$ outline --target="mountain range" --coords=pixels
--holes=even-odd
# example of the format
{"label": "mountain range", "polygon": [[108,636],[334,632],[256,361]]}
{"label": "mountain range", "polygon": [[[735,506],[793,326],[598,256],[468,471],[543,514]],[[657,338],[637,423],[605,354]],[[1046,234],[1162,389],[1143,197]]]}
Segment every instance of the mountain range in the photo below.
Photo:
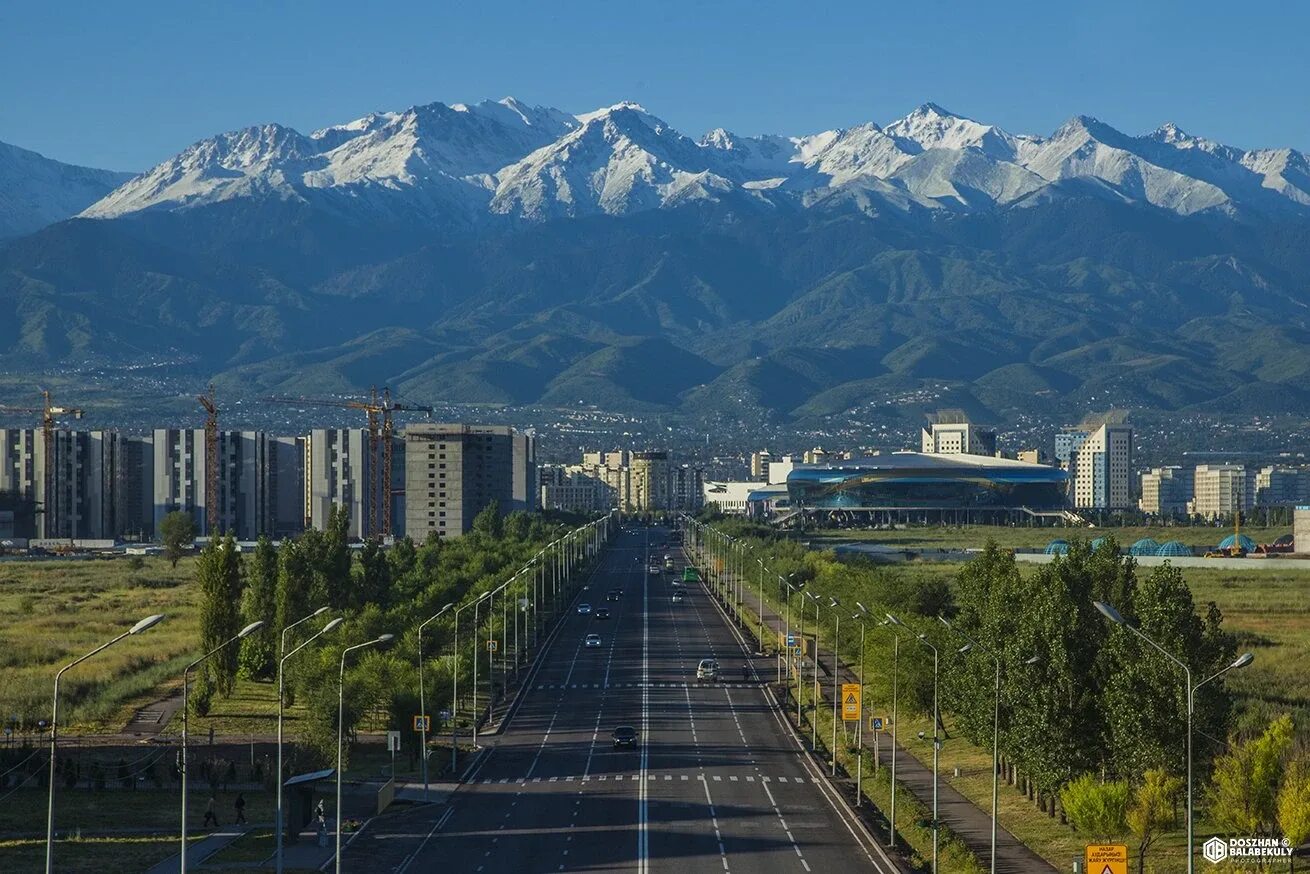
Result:
{"label": "mountain range", "polygon": [[693,140],[632,102],[577,115],[509,100],[386,111],[306,134],[273,123],[209,137],[136,177],[69,167],[0,144],[0,270],[0,306],[17,317],[0,322],[0,368],[159,366],[218,380],[228,391],[349,392],[374,384],[441,401],[660,410],[743,419],[876,419],[945,403],[996,418],[1023,413],[1066,415],[1108,406],[1255,412],[1304,411],[1310,401],[1310,163],[1295,149],[1239,150],[1165,126],[1139,137],[1079,115],[1047,137],[1011,133],[927,103],[900,120],[798,136],[741,136],[719,129]]}

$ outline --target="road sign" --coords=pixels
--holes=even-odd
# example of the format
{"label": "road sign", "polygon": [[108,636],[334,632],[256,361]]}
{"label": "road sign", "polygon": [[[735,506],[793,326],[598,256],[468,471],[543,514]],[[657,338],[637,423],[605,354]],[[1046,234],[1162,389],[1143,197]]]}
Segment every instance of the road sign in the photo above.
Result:
{"label": "road sign", "polygon": [[400,748],[400,737],[401,733],[398,731],[387,731],[387,749],[392,752],[397,752]]}
{"label": "road sign", "polygon": [[1085,850],[1085,874],[1128,874],[1128,851],[1126,845],[1088,845]]}
{"label": "road sign", "polygon": [[861,686],[857,683],[844,683],[841,688],[842,706],[842,718],[846,721],[858,721],[861,711]]}
{"label": "road sign", "polygon": [[884,717],[870,717],[869,724],[870,730],[875,731],[880,731],[884,730],[886,723]]}
{"label": "road sign", "polygon": [[430,722],[430,716],[422,715],[415,715],[413,718],[413,730],[417,732],[424,732],[429,731],[431,727]]}
{"label": "road sign", "polygon": [[489,639],[486,643],[486,647],[489,652],[494,652],[498,650],[498,641],[494,639]]}
{"label": "road sign", "polygon": [[786,646],[793,647],[797,645],[796,641],[797,637],[795,633],[788,632],[786,636]]}

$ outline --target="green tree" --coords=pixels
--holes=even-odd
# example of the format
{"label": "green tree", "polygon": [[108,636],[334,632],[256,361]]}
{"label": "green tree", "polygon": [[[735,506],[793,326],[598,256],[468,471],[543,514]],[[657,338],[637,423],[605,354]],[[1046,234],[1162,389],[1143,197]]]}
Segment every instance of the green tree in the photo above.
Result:
{"label": "green tree", "polygon": [[417,550],[412,538],[405,536],[396,540],[391,549],[387,554],[392,579],[399,579],[410,573],[415,567],[417,560]]}
{"label": "green tree", "polygon": [[1084,774],[1065,785],[1060,791],[1061,804],[1069,820],[1079,831],[1097,839],[1109,839],[1122,835],[1127,829],[1126,818],[1131,790],[1125,781],[1100,782],[1093,774]]}
{"label": "green tree", "polygon": [[1284,714],[1273,721],[1260,736],[1231,744],[1229,752],[1216,758],[1209,790],[1211,818],[1230,834],[1251,835],[1271,833],[1278,817],[1277,796],[1286,756],[1293,743],[1293,724],[1290,715]]}
{"label": "green tree", "polygon": [[532,518],[526,513],[522,511],[514,511],[507,516],[504,521],[504,533],[507,538],[520,541],[528,540],[531,530]]}
{"label": "green tree", "polygon": [[1138,841],[1138,871],[1146,871],[1146,861],[1149,849],[1161,833],[1171,830],[1176,827],[1176,804],[1183,787],[1183,781],[1160,768],[1154,768],[1145,772],[1142,783],[1137,787],[1127,811],[1126,822],[1129,829]]}
{"label": "green tree", "polygon": [[276,654],[276,622],[279,569],[277,550],[267,537],[260,537],[249,566],[248,585],[243,597],[243,619],[247,623],[263,620],[266,625],[242,641],[240,664],[243,675],[255,679],[266,680],[274,675]]}
{"label": "green tree", "polygon": [[313,582],[313,571],[298,540],[283,545],[279,555],[279,569],[276,598],[274,633],[280,635],[281,631],[308,614]]}
{"label": "green tree", "polygon": [[[196,569],[196,576],[201,592],[200,625],[202,650],[207,652],[223,644],[235,636],[241,629],[240,605],[242,584],[241,561],[234,536],[230,534],[225,537],[211,539],[200,554]],[[214,675],[214,689],[225,695],[230,694],[238,668],[238,653],[235,647],[227,647],[214,655],[209,663]]]}
{"label": "green tree", "polygon": [[328,604],[336,609],[342,609],[352,604],[351,552],[349,546],[349,513],[344,505],[334,505],[323,533],[318,570],[322,578],[322,588]]}
{"label": "green tree", "polygon": [[173,511],[164,516],[160,524],[159,535],[164,547],[165,555],[174,568],[182,556],[191,549],[196,535],[195,522],[191,514],[180,511]]}
{"label": "green tree", "polygon": [[472,530],[476,533],[492,539],[500,539],[503,534],[503,522],[498,502],[493,500],[481,511],[474,518],[472,524]]}
{"label": "green tree", "polygon": [[384,608],[389,607],[391,591],[391,567],[378,542],[373,539],[367,540],[360,551],[361,577],[356,592],[356,608],[365,604],[374,604]]}
{"label": "green tree", "polygon": [[1298,847],[1310,840],[1310,758],[1304,753],[1288,764],[1279,788],[1277,799],[1277,821],[1279,830],[1292,847]]}
{"label": "green tree", "polygon": [[[1110,668],[1106,675],[1102,710],[1107,714],[1108,756],[1115,772],[1134,775],[1159,766],[1172,773],[1185,772],[1186,693],[1183,674],[1176,665],[1124,629],[1114,628],[1106,645]],[[1130,604],[1119,606],[1127,618],[1164,649],[1191,666],[1196,681],[1232,661],[1236,644],[1222,629],[1222,615],[1212,603],[1204,619],[1197,616],[1191,594],[1178,568],[1159,566],[1139,585]],[[1226,736],[1231,705],[1221,680],[1205,685],[1196,695],[1194,723],[1199,736]]]}

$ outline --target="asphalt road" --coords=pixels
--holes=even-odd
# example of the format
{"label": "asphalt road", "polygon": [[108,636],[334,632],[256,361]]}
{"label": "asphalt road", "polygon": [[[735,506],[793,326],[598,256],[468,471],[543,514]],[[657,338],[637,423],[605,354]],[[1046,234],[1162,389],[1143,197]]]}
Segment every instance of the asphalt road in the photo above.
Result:
{"label": "asphalt road", "polygon": [[[744,645],[700,584],[688,584],[681,603],[671,601],[684,560],[680,549],[656,547],[668,537],[662,529],[623,530],[611,542],[580,601],[611,609],[610,620],[569,613],[509,725],[447,807],[425,808],[360,838],[344,856],[345,869],[356,871],[556,872],[560,871],[713,872],[896,871],[867,833],[839,812],[840,802],[774,711]],[[609,733],[625,723],[641,733],[638,750],[614,750]],[[697,682],[696,664],[705,657],[716,657],[723,669],[719,682]],[[677,573],[648,574],[647,556],[675,554]],[[601,634],[601,648],[583,646],[587,633]],[[610,588],[623,589],[619,601],[605,601]]]}

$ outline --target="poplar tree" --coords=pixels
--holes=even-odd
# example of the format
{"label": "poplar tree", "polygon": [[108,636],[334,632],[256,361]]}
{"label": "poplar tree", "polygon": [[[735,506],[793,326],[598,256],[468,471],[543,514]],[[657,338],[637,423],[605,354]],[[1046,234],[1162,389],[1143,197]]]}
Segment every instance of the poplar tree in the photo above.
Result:
{"label": "poplar tree", "polygon": [[275,674],[277,632],[276,627],[277,593],[279,572],[277,551],[267,537],[260,537],[249,566],[249,583],[243,597],[243,618],[246,623],[264,620],[265,626],[242,641],[241,668],[243,675],[253,679],[267,680]]}
{"label": "poplar tree", "polygon": [[[207,653],[236,636],[241,627],[240,605],[242,583],[241,562],[234,537],[230,534],[225,537],[211,539],[198,558],[196,575],[201,588],[201,606],[200,617],[202,650]],[[238,653],[236,647],[226,647],[214,655],[206,666],[212,674],[215,689],[225,695],[230,695],[238,668]]]}

